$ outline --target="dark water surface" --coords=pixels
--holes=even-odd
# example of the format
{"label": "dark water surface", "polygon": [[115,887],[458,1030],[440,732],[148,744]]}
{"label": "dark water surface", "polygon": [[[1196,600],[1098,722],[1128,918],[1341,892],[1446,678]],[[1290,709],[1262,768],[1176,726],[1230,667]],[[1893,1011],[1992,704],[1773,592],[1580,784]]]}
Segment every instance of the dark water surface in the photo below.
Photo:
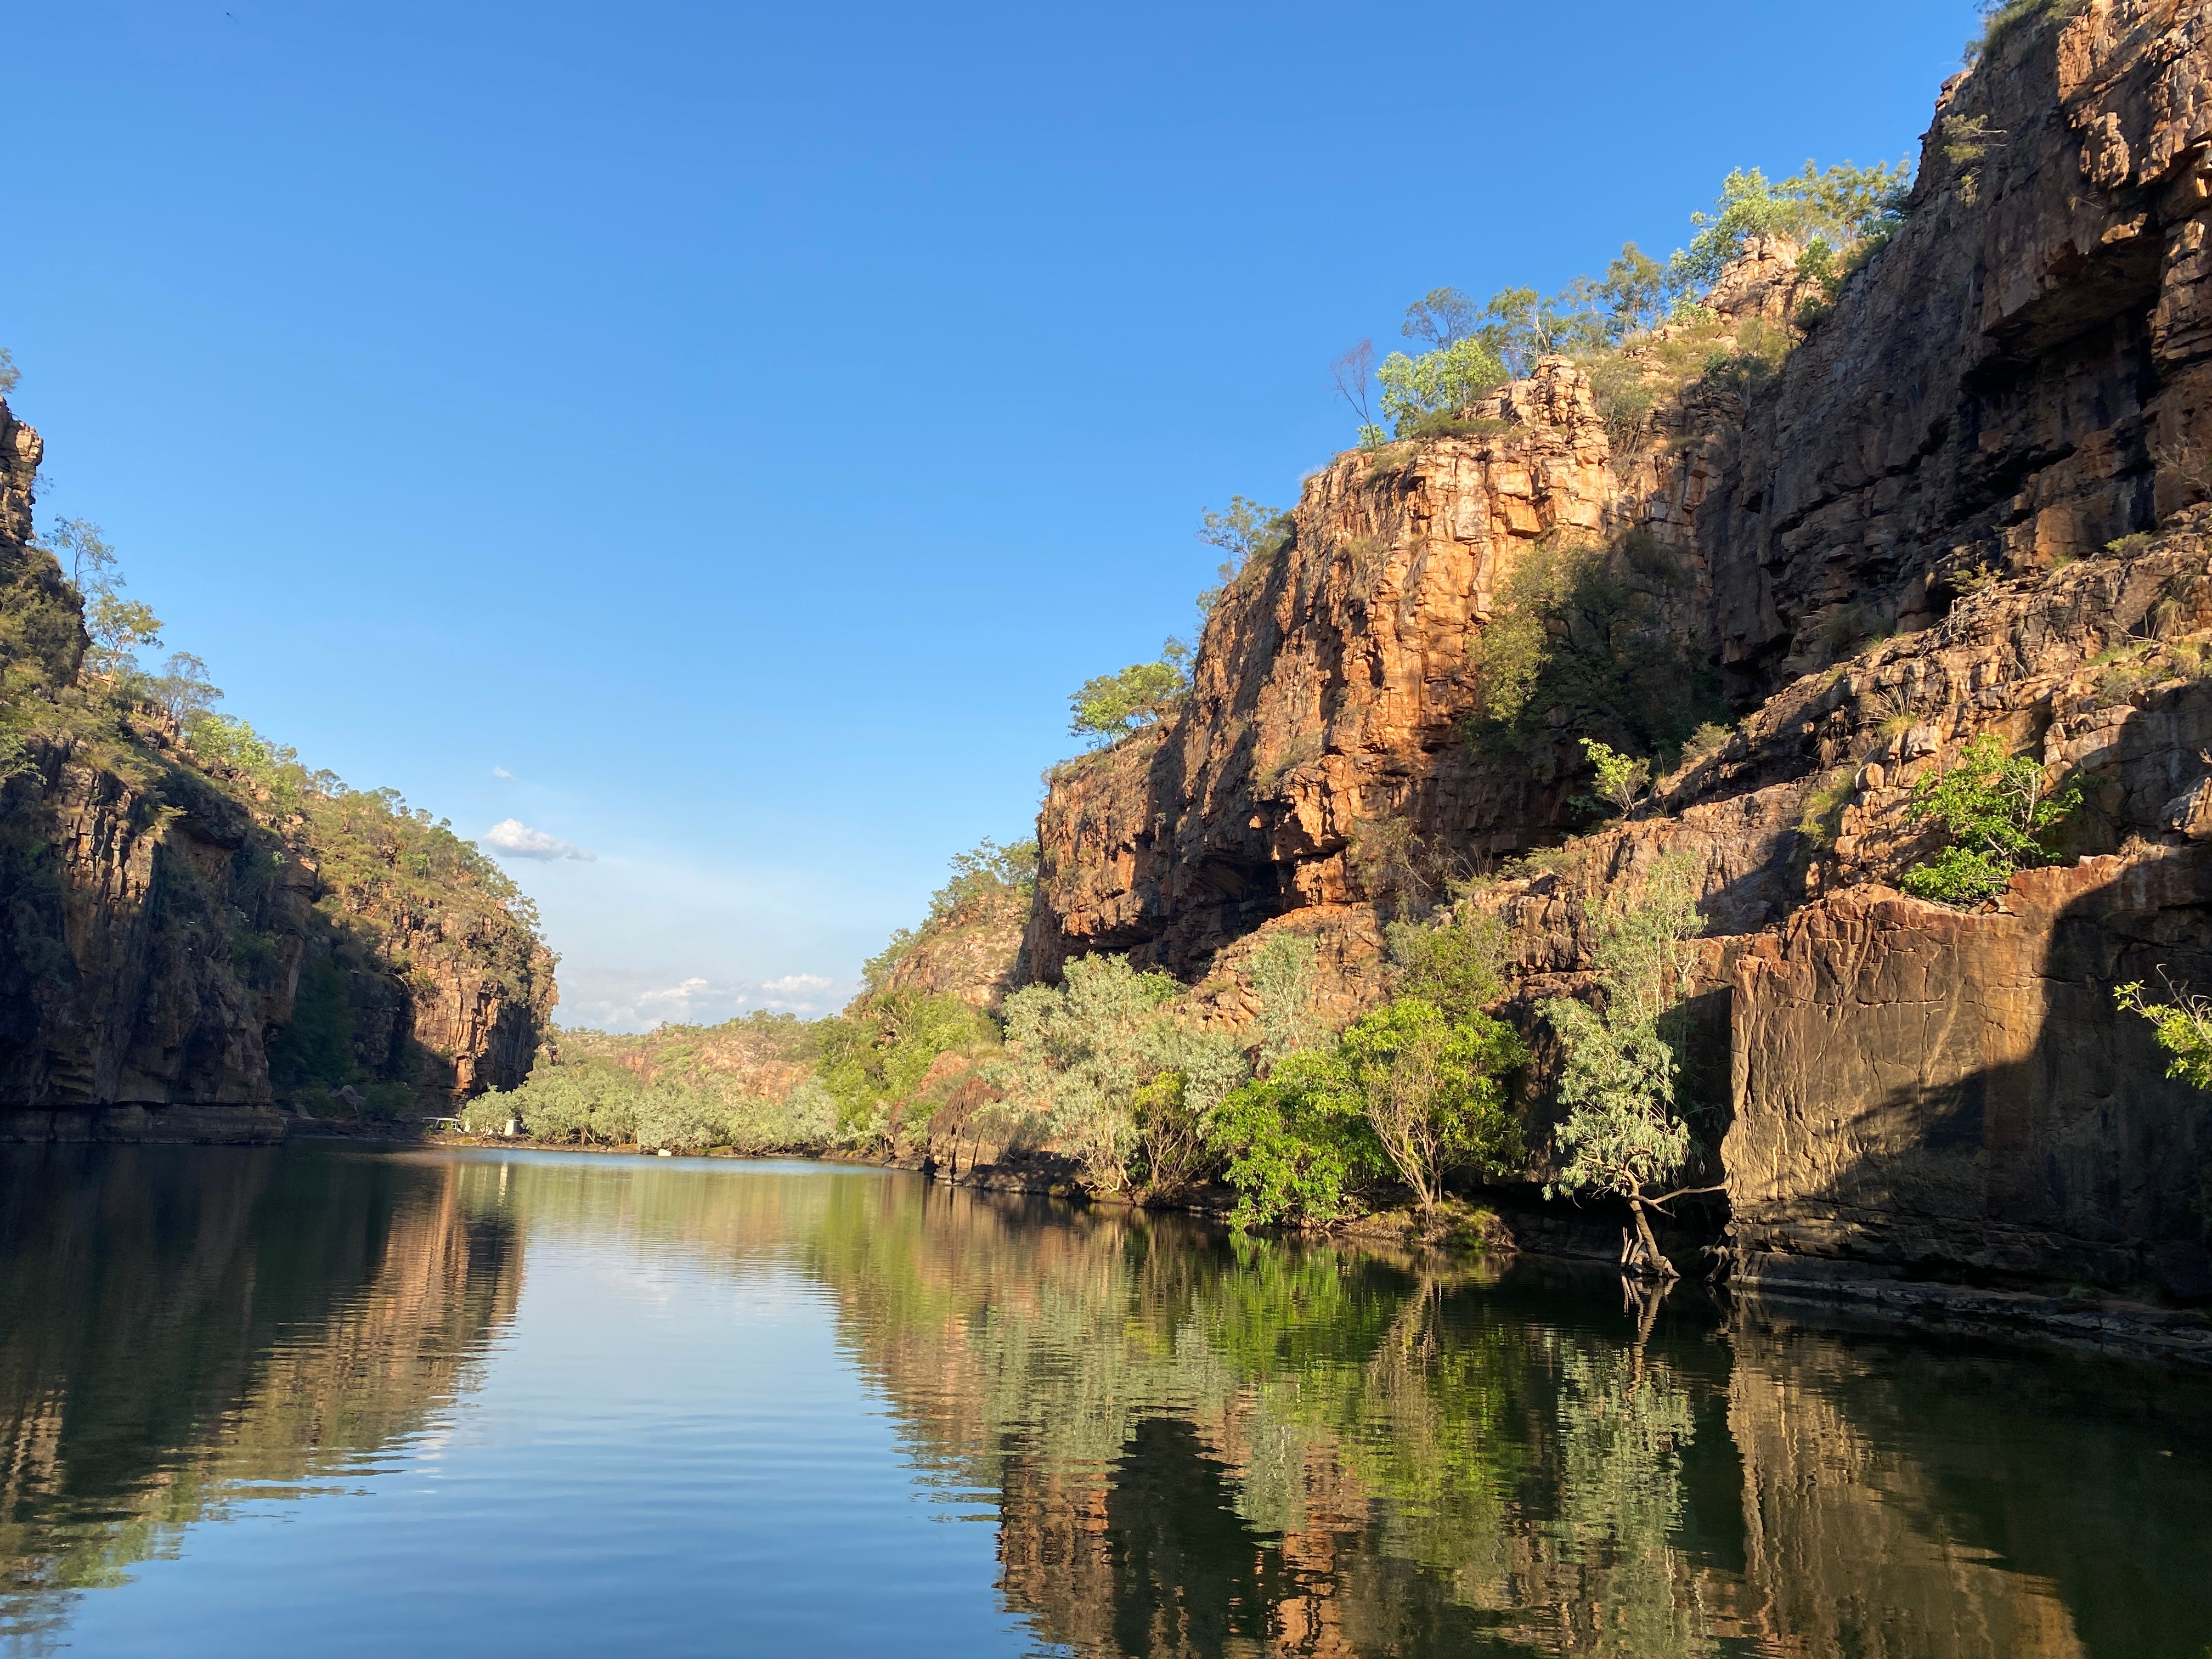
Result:
{"label": "dark water surface", "polygon": [[1721,1317],[1688,1289],[1640,1317],[1613,1281],[1532,1263],[1474,1270],[1227,1239],[1177,1220],[948,1193],[902,1175],[806,1165],[294,1147],[283,1150],[62,1148],[0,1158],[0,1648],[92,1655],[1367,1655],[2184,1656],[2212,1652],[2212,1391],[2203,1382],[2085,1360],[2003,1355]]}

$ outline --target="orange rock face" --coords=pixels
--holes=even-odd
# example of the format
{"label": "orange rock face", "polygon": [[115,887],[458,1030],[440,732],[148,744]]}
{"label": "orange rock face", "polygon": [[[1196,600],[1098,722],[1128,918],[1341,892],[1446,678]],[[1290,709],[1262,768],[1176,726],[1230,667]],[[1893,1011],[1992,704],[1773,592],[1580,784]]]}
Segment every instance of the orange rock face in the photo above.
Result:
{"label": "orange rock face", "polygon": [[[1198,979],[1224,948],[1272,919],[1394,897],[1387,853],[1409,837],[1439,864],[1463,866],[1560,840],[1584,818],[1569,805],[1587,779],[1569,735],[1510,770],[1482,764],[1461,731],[1476,702],[1469,655],[1517,561],[1547,532],[1600,540],[1642,526],[1675,550],[1686,575],[1665,621],[1723,675],[1737,713],[1749,713],[1874,634],[1927,628],[1978,584],[2092,554],[2212,487],[2212,418],[2200,410],[2212,356],[2203,278],[2212,111],[2212,15],[2203,3],[2100,0],[2069,22],[2019,29],[1942,93],[1905,223],[1749,402],[1704,387],[1635,429],[1609,434],[1579,370],[1557,359],[1475,413],[1496,435],[1441,438],[1373,456],[1346,455],[1307,482],[1287,546],[1231,586],[1204,630],[1189,703],[1168,726],[1060,769],[1040,817],[1042,878],[1027,941],[1030,973],[1050,979],[1068,955],[1113,950]],[[1790,243],[1753,241],[1712,296],[1731,319],[1776,323],[1804,298]]]}
{"label": "orange rock face", "polygon": [[[1773,372],[1710,378],[1641,424],[1601,420],[1582,371],[1554,359],[1451,436],[1338,460],[1307,482],[1286,546],[1233,584],[1206,625],[1188,705],[1167,725],[1059,769],[1039,819],[1042,872],[1026,945],[1031,973],[1053,978],[1069,955],[1110,950],[1206,983],[1221,1018],[1237,1018],[1239,965],[1273,929],[1311,933],[1337,1014],[1385,994],[1381,923],[1387,911],[1498,855],[1565,844],[1463,899],[1507,924],[1519,1007],[1585,984],[1596,908],[1672,853],[1696,865],[1709,932],[1693,980],[1724,1138],[1703,1178],[1726,1181],[1746,1277],[1778,1281],[1827,1272],[2091,1282],[2211,1298],[2212,1105],[2167,1079],[2143,1021],[2112,1006],[2113,982],[2157,975],[2212,993],[2205,842],[2212,838],[2212,3],[2094,0],[2069,19],[2031,19],[1942,90],[1905,221]],[[1678,766],[1630,819],[1577,837],[1588,775],[1565,729],[1510,769],[1481,761],[1462,728],[1478,704],[1473,657],[1519,562],[1547,534],[1608,542],[1644,528],[1681,562],[1662,625],[1721,677],[1737,721],[1725,738]],[[1915,791],[1983,732],[2044,762],[2045,787],[2082,787],[2051,869],[2022,873],[1994,907],[1967,915],[1903,898],[1895,884],[1943,838],[1914,808]],[[1806,297],[1790,244],[1755,241],[1714,294],[1740,338],[1782,325]],[[1626,353],[1655,374],[1679,334]]]}
{"label": "orange rock face", "polygon": [[[1040,818],[1042,877],[1029,939],[1032,973],[1052,978],[1067,955],[1109,949],[1195,976],[1221,948],[1285,910],[1368,903],[1389,890],[1370,866],[1387,824],[1467,853],[1512,851],[1565,826],[1570,782],[1564,775],[1509,775],[1476,760],[1462,728],[1476,705],[1469,652],[1517,562],[1540,538],[1561,530],[1591,538],[1662,514],[1627,501],[1585,376],[1561,358],[1497,397],[1498,437],[1441,439],[1407,453],[1347,454],[1306,483],[1287,545],[1233,583],[1204,629],[1189,702],[1173,721],[1060,769]],[[1678,462],[1650,499],[1659,510],[1677,499],[1694,468]]]}

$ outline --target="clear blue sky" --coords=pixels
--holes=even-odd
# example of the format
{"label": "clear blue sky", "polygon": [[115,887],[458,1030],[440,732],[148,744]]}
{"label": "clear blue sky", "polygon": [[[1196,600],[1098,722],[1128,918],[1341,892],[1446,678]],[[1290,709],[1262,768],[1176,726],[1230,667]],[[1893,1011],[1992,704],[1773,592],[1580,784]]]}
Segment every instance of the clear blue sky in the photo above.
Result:
{"label": "clear blue sky", "polygon": [[1389,349],[1406,302],[1433,285],[1557,287],[1632,240],[1669,251],[1730,167],[1909,155],[1975,21],[1972,0],[1623,3],[1039,7],[275,0],[0,1],[9,169],[0,334],[24,374],[14,404],[49,441],[42,511],[100,522],[176,646],[206,657],[233,712],[361,787],[394,786],[473,837],[510,818],[592,859],[507,858],[563,956],[564,1018],[615,1025],[837,1003],[891,927],[915,920],[955,849],[1026,833],[1079,680],[1154,653],[1211,572],[1194,521],[1235,492],[1287,505],[1302,475],[1350,440],[1325,365],[1362,335]]}

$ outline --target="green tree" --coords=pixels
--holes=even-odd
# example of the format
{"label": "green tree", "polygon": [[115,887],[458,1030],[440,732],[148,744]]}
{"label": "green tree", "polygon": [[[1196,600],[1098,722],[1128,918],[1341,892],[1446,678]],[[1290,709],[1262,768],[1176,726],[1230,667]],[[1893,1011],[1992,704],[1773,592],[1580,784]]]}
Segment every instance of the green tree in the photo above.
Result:
{"label": "green tree", "polygon": [[1387,1170],[1389,1161],[1365,1115],[1365,1103],[1336,1048],[1291,1054],[1266,1078],[1231,1092],[1214,1115],[1211,1137],[1225,1165],[1225,1177],[1239,1195],[1231,1219],[1239,1230],[1289,1221],[1326,1225],[1357,1212],[1356,1191]]}
{"label": "green tree", "polygon": [[910,1127],[902,1115],[938,1058],[947,1052],[985,1049],[994,1045],[997,1031],[988,1018],[952,994],[903,990],[872,994],[821,1026],[817,1074],[838,1103],[839,1133],[846,1140],[884,1142]]}
{"label": "green tree", "polygon": [[1417,436],[1425,423],[1437,417],[1451,417],[1511,379],[1505,363],[1488,342],[1471,336],[1412,358],[1403,352],[1392,352],[1376,372],[1381,389],[1380,407],[1398,437]]}
{"label": "green tree", "polygon": [[1417,997],[1402,997],[1352,1024],[1343,1035],[1339,1049],[1376,1139],[1425,1216],[1434,1212],[1448,1172],[1463,1168],[1493,1176],[1511,1168],[1522,1152],[1517,1124],[1509,1111],[1505,1081],[1525,1063],[1526,1051],[1510,1026],[1480,1012],[1453,1020],[1434,1004]]}
{"label": "green tree", "polygon": [[1809,159],[1798,173],[1771,182],[1757,168],[1731,170],[1713,212],[1692,215],[1697,232],[1687,250],[1675,256],[1674,275],[1681,283],[1710,286],[1751,236],[1780,236],[1807,245],[1818,240],[1839,256],[1870,252],[1902,222],[1912,171],[1906,162],[1863,168],[1846,162],[1821,170]]}
{"label": "green tree", "polygon": [[1518,1128],[1507,1106],[1506,1081],[1525,1061],[1525,1051],[1510,1027],[1478,1012],[1455,1018],[1424,998],[1402,996],[1352,1024],[1332,1045],[1282,1059],[1267,1078],[1230,1094],[1214,1117],[1213,1138],[1240,1197],[1234,1218],[1243,1227],[1285,1220],[1328,1224],[1353,1212],[1358,1189],[1394,1169],[1426,1216],[1440,1200],[1445,1176],[1462,1168],[1493,1175],[1511,1166],[1522,1152]]}
{"label": "green tree", "polygon": [[1584,738],[1580,744],[1595,772],[1595,786],[1598,797],[1624,816],[1632,811],[1650,783],[1651,764],[1648,759],[1633,759],[1595,739]]}
{"label": "green tree", "polygon": [[1564,998],[1547,1000],[1542,1012],[1560,1038],[1564,1056],[1557,1096],[1568,1110],[1556,1133],[1563,1159],[1552,1188],[1565,1192],[1594,1191],[1624,1198],[1631,1211],[1644,1267],[1667,1278],[1675,1272],[1658,1249],[1646,1212],[1681,1194],[1653,1194],[1650,1189],[1676,1176],[1693,1151],[1692,1136],[1679,1107],[1680,1036],[1668,1018],[1683,997],[1683,944],[1699,932],[1695,862],[1682,854],[1661,858],[1638,896],[1609,897],[1600,914],[1594,959],[1603,1007]]}
{"label": "green tree", "polygon": [[1612,331],[1600,305],[1601,289],[1585,278],[1579,278],[1559,295],[1547,299],[1532,287],[1503,289],[1486,304],[1477,337],[1517,380],[1531,376],[1539,360],[1549,355],[1583,355],[1612,343]]}
{"label": "green tree", "polygon": [[1952,842],[1934,858],[1907,871],[1902,884],[1907,891],[1924,899],[1963,908],[2002,893],[2016,870],[2048,856],[2045,840],[2081,803],[2079,781],[2054,793],[2046,793],[2043,764],[2031,757],[2008,757],[1998,735],[1985,732],[1967,743],[1953,765],[1918,781],[1906,810],[1913,819],[1936,818],[1948,833]]}
{"label": "green tree", "polygon": [[1198,1030],[1173,1007],[1183,988],[1169,975],[1138,971],[1122,957],[1088,957],[1067,963],[1060,986],[1029,986],[1008,998],[1004,1010],[1006,1052],[990,1069],[1012,1109],[1024,1112],[1079,1158],[1103,1188],[1110,1191],[1187,1177],[1187,1158],[1176,1147],[1194,1135],[1203,1141],[1218,1103],[1249,1074],[1239,1046],[1228,1034]]}
{"label": "green tree", "polygon": [[1240,495],[1232,495],[1229,508],[1218,512],[1208,508],[1203,514],[1197,538],[1226,555],[1216,570],[1219,586],[1201,592],[1198,602],[1200,611],[1208,613],[1226,589],[1254,560],[1271,556],[1285,541],[1290,527],[1289,515],[1280,509],[1265,507]]}
{"label": "green tree", "polygon": [[20,380],[20,373],[9,350],[0,347],[0,398],[13,392]]}
{"label": "green tree", "polygon": [[155,679],[152,688],[155,697],[164,704],[180,726],[224,696],[222,691],[212,684],[205,661],[191,653],[176,652],[168,656],[162,674]]}
{"label": "green tree", "polygon": [[1615,339],[1652,331],[1666,320],[1679,286],[1679,280],[1666,263],[1646,256],[1633,241],[1624,244],[1621,252],[1608,265],[1604,282],[1595,286],[1592,295],[1606,307]]}
{"label": "green tree", "polygon": [[1559,719],[1566,732],[1591,736],[1619,750],[1655,754],[1680,744],[1702,720],[1723,711],[1711,669],[1666,631],[1660,603],[1682,582],[1681,568],[1654,538],[1632,533],[1610,550],[1540,544],[1522,556],[1470,651],[1482,708],[1468,734],[1494,758],[1521,757],[1551,742]]}
{"label": "green tree", "polygon": [[2121,1010],[2136,1012],[2154,1024],[2155,1041],[2172,1056],[2166,1075],[2185,1081],[2202,1090],[2212,1090],[2212,999],[2175,990],[2168,984],[2169,1002],[2149,1001],[2141,981],[2118,986],[2113,995]]}
{"label": "green tree", "polygon": [[149,605],[123,597],[125,583],[115,552],[97,526],[77,518],[58,520],[47,534],[46,545],[68,566],[70,581],[85,600],[85,625],[92,642],[86,661],[92,673],[113,681],[125,692],[137,690],[137,648],[159,644],[162,624]]}
{"label": "green tree", "polygon": [[300,976],[290,1017],[269,1047],[270,1079],[281,1089],[291,1091],[311,1087],[337,1089],[364,1076],[355,1049],[356,1028],[347,973],[325,957],[311,960]]}
{"label": "green tree", "polygon": [[1251,986],[1261,1004],[1255,1023],[1260,1036],[1255,1052],[1258,1067],[1263,1073],[1288,1055],[1316,1044],[1327,1033],[1316,1012],[1316,942],[1311,936],[1280,932],[1273,934],[1253,957],[1250,969]]}
{"label": "green tree", "polygon": [[1407,921],[1393,922],[1385,928],[1386,948],[1396,970],[1395,989],[1399,995],[1419,998],[1442,1009],[1448,1018],[1460,1021],[1479,1013],[1499,996],[1499,969],[1506,948],[1505,929],[1496,917],[1469,909],[1465,915],[1446,917],[1442,925],[1427,927]]}
{"label": "green tree", "polygon": [[1116,673],[1093,677],[1070,696],[1071,732],[1098,743],[1109,743],[1164,720],[1179,702],[1186,689],[1185,677],[1175,664],[1164,660],[1129,665]]}
{"label": "green tree", "polygon": [[1401,332],[1407,338],[1423,341],[1433,350],[1446,350],[1461,340],[1473,337],[1480,325],[1481,313],[1473,300],[1461,290],[1449,286],[1435,289],[1407,307]]}

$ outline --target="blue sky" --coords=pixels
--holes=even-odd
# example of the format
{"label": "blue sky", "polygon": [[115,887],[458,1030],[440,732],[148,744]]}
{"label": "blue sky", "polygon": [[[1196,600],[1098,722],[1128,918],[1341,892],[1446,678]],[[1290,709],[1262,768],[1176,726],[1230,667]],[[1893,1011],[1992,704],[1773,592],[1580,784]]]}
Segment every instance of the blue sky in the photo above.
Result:
{"label": "blue sky", "polygon": [[1626,3],[1044,7],[164,0],[0,3],[7,52],[10,252],[0,277],[0,336],[24,374],[13,404],[49,443],[42,512],[98,520],[178,646],[205,657],[234,713],[360,787],[393,786],[475,837],[511,820],[537,836],[503,853],[562,953],[563,1018],[612,1026],[837,1004],[891,927],[915,920],[954,850],[1027,832],[1045,767],[1067,752],[1066,693],[1187,628],[1215,556],[1192,535],[1200,511],[1238,492],[1278,506],[1350,434],[1326,364],[1362,335],[1390,349],[1406,302],[1433,285],[1557,287],[1633,240],[1669,251],[1730,167],[1908,156],[1975,21],[1971,1],[1868,0],[1851,9],[1724,0],[1687,9]]}

